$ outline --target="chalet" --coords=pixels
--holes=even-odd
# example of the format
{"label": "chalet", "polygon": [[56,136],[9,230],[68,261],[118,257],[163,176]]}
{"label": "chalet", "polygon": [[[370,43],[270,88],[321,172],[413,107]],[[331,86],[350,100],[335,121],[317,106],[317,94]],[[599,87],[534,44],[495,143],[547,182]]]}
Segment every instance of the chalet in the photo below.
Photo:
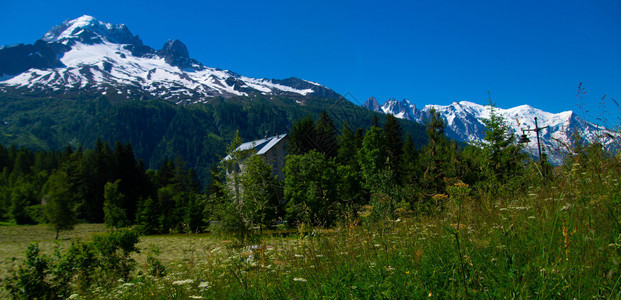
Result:
{"label": "chalet", "polygon": [[[263,156],[268,163],[272,165],[275,174],[277,174],[280,181],[284,180],[284,176],[283,169],[284,169],[285,157],[287,154],[286,148],[287,148],[289,138],[286,133],[278,135],[248,142],[242,144],[234,151],[241,151],[256,150],[256,155]],[[224,160],[230,159],[230,155],[227,155]]]}

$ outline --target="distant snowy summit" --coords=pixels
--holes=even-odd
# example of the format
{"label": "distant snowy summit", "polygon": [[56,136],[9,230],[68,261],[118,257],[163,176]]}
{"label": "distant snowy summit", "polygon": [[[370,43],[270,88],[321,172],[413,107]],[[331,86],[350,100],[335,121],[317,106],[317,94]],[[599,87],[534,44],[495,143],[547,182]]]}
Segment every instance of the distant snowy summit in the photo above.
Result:
{"label": "distant snowy summit", "polygon": [[58,92],[93,89],[102,93],[112,90],[128,98],[136,98],[140,95],[147,95],[181,103],[201,102],[216,97],[229,98],[239,96],[245,97],[253,95],[282,95],[290,97],[299,97],[312,96],[316,97],[342,99],[337,93],[316,83],[295,78],[289,78],[284,80],[251,78],[230,71],[207,67],[190,57],[187,47],[180,40],[168,40],[159,51],[146,45],[123,24],[112,24],[100,21],[90,16],[83,16],[76,19],[68,20],[53,28],[32,45],[23,45],[0,47],[0,87],[22,89],[41,92]]}
{"label": "distant snowy summit", "polygon": [[[606,145],[618,144],[620,139],[618,134],[595,124],[585,121],[572,111],[568,111],[555,114],[543,111],[527,105],[506,109],[494,107],[495,112],[503,117],[510,129],[510,134],[521,135],[523,129],[535,129],[535,117],[539,127],[548,127],[540,131],[540,138],[545,151],[553,162],[559,163],[568,148],[573,146],[572,134],[577,131],[584,141],[589,142],[599,141]],[[375,98],[371,97],[361,106],[374,111],[393,115],[398,118],[410,120],[423,124],[430,116],[429,112],[432,107],[439,112],[445,122],[445,134],[450,138],[471,143],[484,143],[485,127],[482,120],[490,117],[490,106],[478,104],[466,101],[456,102],[446,106],[436,105],[425,105],[421,110],[407,100],[398,101],[392,98],[380,105]],[[536,156],[536,135],[532,132],[527,132],[530,142],[527,147],[529,152]]]}

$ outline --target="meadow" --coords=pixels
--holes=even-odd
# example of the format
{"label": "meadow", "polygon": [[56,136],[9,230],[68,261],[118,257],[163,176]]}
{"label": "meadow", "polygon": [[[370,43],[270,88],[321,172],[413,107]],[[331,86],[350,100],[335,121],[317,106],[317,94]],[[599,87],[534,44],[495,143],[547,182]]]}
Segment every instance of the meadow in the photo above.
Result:
{"label": "meadow", "polygon": [[[71,298],[132,299],[226,299],[405,298],[607,298],[621,298],[621,226],[618,219],[621,208],[621,189],[619,185],[618,166],[589,171],[574,163],[570,169],[559,170],[553,183],[534,186],[528,193],[506,197],[490,198],[477,194],[466,184],[458,183],[448,188],[448,194],[436,197],[435,211],[400,210],[397,219],[370,220],[373,207],[368,206],[356,214],[343,217],[334,228],[326,229],[299,225],[296,232],[286,235],[267,232],[244,242],[233,235],[188,234],[150,236],[141,236],[137,247],[141,253],[134,253],[135,267],[127,281],[120,279],[111,284],[84,289],[62,296]],[[0,226],[0,262],[4,281],[24,258],[24,250],[30,241],[38,241],[43,254],[51,255],[55,246],[52,233],[43,226]],[[75,230],[61,233],[60,248],[66,250],[74,239],[88,239],[92,234],[107,231],[101,224],[81,224]]]}

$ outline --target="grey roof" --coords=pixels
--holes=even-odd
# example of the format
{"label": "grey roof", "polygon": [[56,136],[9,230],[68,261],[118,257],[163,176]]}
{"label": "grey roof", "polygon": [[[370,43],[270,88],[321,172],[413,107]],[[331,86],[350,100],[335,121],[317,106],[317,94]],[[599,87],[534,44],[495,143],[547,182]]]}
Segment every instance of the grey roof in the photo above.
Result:
{"label": "grey roof", "polygon": [[[241,144],[235,151],[240,151],[254,149],[257,151],[256,155],[263,155],[272,148],[285,138],[287,134],[278,135],[262,139],[252,141]],[[228,155],[222,160],[226,160],[230,159],[230,155]]]}

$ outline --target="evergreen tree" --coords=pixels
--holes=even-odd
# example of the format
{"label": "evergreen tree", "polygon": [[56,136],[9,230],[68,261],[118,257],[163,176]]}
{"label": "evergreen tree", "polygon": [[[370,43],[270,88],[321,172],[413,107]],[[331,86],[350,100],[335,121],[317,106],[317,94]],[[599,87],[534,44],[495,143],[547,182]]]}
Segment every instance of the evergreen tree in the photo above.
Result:
{"label": "evergreen tree", "polygon": [[445,142],[444,129],[444,122],[439,112],[438,112],[432,107],[429,113],[429,118],[426,122],[426,131],[428,138],[428,144],[425,150],[425,155],[427,159],[427,164],[423,179],[425,190],[434,194],[443,193],[445,188],[443,181],[444,176],[442,166],[441,167],[442,161],[438,153],[441,143]]}
{"label": "evergreen tree", "polygon": [[34,223],[33,218],[28,214],[27,207],[36,204],[37,200],[37,196],[38,192],[32,182],[31,183],[32,179],[28,178],[20,177],[17,181],[12,190],[11,195],[12,204],[10,208],[10,213],[16,224],[30,224]]}
{"label": "evergreen tree", "polygon": [[75,213],[72,209],[72,205],[75,203],[74,196],[71,192],[71,188],[67,174],[62,171],[55,171],[49,178],[44,187],[45,194],[44,201],[44,210],[50,225],[54,229],[56,233],[55,239],[58,239],[59,233],[62,230],[69,230],[73,229],[76,222]]}
{"label": "evergreen tree", "polygon": [[358,159],[361,171],[362,177],[364,179],[365,187],[369,189],[369,190],[378,189],[380,185],[384,184],[380,179],[380,173],[385,169],[387,160],[385,138],[383,131],[379,127],[373,126],[366,134],[358,154]]}
{"label": "evergreen tree", "polygon": [[492,185],[497,184],[505,184],[509,179],[514,178],[520,173],[522,169],[521,165],[526,156],[521,150],[521,146],[515,143],[515,136],[509,132],[509,127],[506,123],[502,115],[498,114],[495,109],[495,105],[490,101],[489,107],[490,111],[490,117],[482,120],[486,128],[484,140],[488,142],[482,147],[486,150],[487,156],[486,167],[488,180]]}
{"label": "evergreen tree", "polygon": [[286,174],[284,186],[284,190],[285,198],[289,200],[286,205],[286,218],[291,225],[301,222],[311,223],[315,225],[329,226],[334,222],[336,214],[339,210],[338,191],[337,187],[339,180],[336,171],[336,163],[334,159],[327,159],[325,154],[312,150],[307,153],[300,155],[289,155],[285,164],[284,172]]}
{"label": "evergreen tree", "polygon": [[336,128],[331,118],[330,118],[325,110],[322,110],[320,116],[315,125],[315,131],[314,140],[315,148],[318,152],[322,152],[329,158],[335,157],[337,153],[337,149],[338,145],[337,140]]}
{"label": "evergreen tree", "polygon": [[356,142],[354,134],[350,128],[348,123],[344,122],[342,126],[341,133],[338,137],[338,141],[339,147],[337,153],[338,161],[342,164],[346,165],[350,164],[356,160],[356,155],[359,148]]}
{"label": "evergreen tree", "polygon": [[136,221],[137,227],[140,232],[144,234],[152,234],[161,233],[162,231],[160,227],[160,220],[161,211],[156,201],[155,201],[150,197],[146,199],[139,202],[138,212],[137,214]]}
{"label": "evergreen tree", "polygon": [[395,177],[393,180],[397,181],[402,178],[403,172],[401,166],[401,157],[403,149],[403,130],[400,124],[398,119],[392,115],[387,115],[387,119],[384,128],[384,132],[386,143],[386,148],[389,167],[392,170]]}
{"label": "evergreen tree", "polygon": [[187,208],[185,214],[184,223],[187,224],[189,231],[197,233],[202,231],[207,225],[206,218],[206,196],[199,194],[191,194],[188,201]]}
{"label": "evergreen tree", "polygon": [[222,197],[224,194],[223,188],[224,182],[224,178],[223,173],[216,163],[212,163],[210,174],[210,179],[205,191],[206,195],[218,198]]}
{"label": "evergreen tree", "polygon": [[400,161],[401,166],[403,173],[402,183],[406,185],[411,185],[418,184],[419,180],[419,174],[421,173],[418,168],[419,154],[411,138],[410,134],[408,134],[403,144],[402,153]]}
{"label": "evergreen tree", "polygon": [[113,227],[118,228],[127,227],[129,224],[129,220],[127,217],[127,211],[124,209],[125,195],[119,191],[120,180],[116,180],[114,183],[110,182],[106,183],[104,189],[104,207],[103,207],[105,216],[104,221],[106,227]]}
{"label": "evergreen tree", "polygon": [[260,228],[261,235],[264,223],[269,227],[276,219],[279,202],[278,191],[279,193],[278,185],[279,186],[277,177],[274,173],[271,165],[267,163],[263,157],[257,155],[253,155],[245,161],[245,168],[242,177],[242,182],[244,197],[244,205],[248,207],[248,211],[254,224],[258,224]]}
{"label": "evergreen tree", "polygon": [[224,193],[223,201],[220,203],[223,207],[218,208],[220,215],[219,225],[222,230],[227,231],[236,230],[240,238],[245,238],[250,228],[251,221],[248,217],[248,206],[246,206],[243,197],[243,193],[242,176],[246,160],[255,153],[255,149],[236,149],[242,144],[242,140],[237,131],[234,139],[227,149],[228,156],[221,162],[221,167],[226,173],[226,188],[223,189]]}
{"label": "evergreen tree", "polygon": [[315,140],[316,133],[315,130],[315,124],[311,116],[308,115],[302,119],[295,122],[291,131],[289,135],[290,139],[289,140],[288,152],[292,154],[303,154],[313,149],[316,149]]}

